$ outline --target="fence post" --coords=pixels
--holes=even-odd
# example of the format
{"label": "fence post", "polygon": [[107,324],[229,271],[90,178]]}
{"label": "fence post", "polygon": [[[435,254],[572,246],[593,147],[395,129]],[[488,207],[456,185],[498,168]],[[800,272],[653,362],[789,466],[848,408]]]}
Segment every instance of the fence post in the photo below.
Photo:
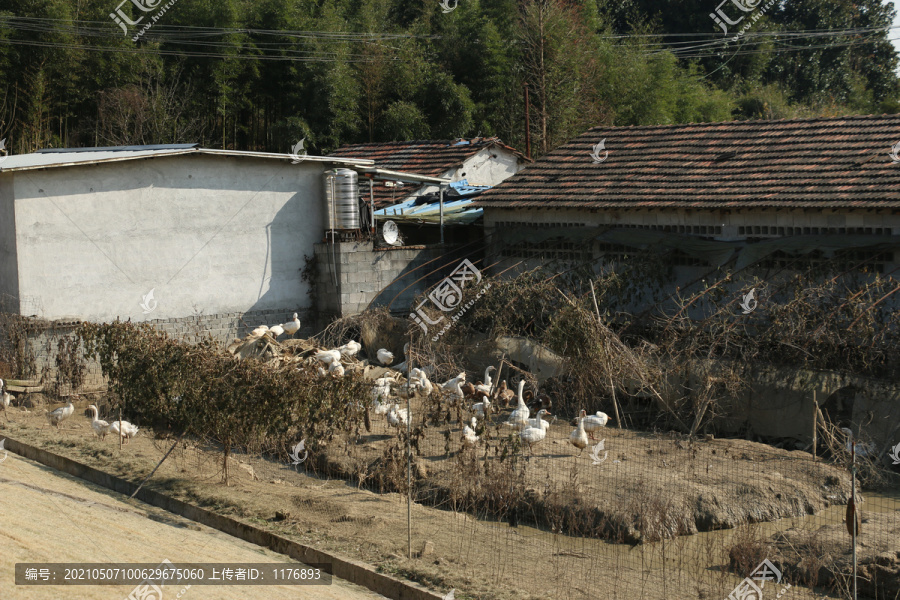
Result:
{"label": "fence post", "polygon": [[412,357],[413,353],[412,337],[410,335],[409,355],[405,357],[407,362],[407,470],[408,482],[407,521],[408,543],[408,558],[412,560],[411,531],[411,495],[412,491],[411,480],[411,464],[412,460],[411,449],[411,422],[412,418],[411,409],[411,376],[413,365]]}
{"label": "fence post", "polygon": [[812,448],[813,458],[815,463],[817,460],[817,441],[818,419],[818,407],[816,391],[815,389],[813,392],[814,409],[813,416]]}

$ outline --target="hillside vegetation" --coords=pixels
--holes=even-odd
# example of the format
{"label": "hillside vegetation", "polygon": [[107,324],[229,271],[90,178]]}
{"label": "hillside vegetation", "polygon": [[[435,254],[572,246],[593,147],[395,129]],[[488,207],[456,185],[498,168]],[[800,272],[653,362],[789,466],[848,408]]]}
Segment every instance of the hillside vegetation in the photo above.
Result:
{"label": "hillside vegetation", "polygon": [[[13,154],[40,148],[188,142],[231,149],[287,152],[303,137],[310,153],[323,153],[350,142],[494,135],[525,149],[525,88],[529,89],[532,153],[538,156],[594,124],[630,125],[893,112],[899,111],[896,53],[889,40],[894,8],[877,0],[794,0],[769,6],[759,0],[744,3],[755,8],[725,35],[709,16],[717,7],[714,1],[645,0],[446,0],[447,13],[438,0],[175,0],[135,0],[117,5],[115,0],[0,0],[0,136]],[[125,31],[109,16],[117,10],[142,23]],[[729,4],[721,8],[735,20],[740,12]],[[155,16],[152,27],[136,35]]]}

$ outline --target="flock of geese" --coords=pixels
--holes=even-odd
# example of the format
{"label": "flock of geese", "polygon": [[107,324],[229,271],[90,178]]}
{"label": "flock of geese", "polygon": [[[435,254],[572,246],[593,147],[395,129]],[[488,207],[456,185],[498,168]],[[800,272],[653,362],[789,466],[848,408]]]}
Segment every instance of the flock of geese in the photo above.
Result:
{"label": "flock of geese", "polygon": [[[136,425],[124,420],[116,420],[111,423],[104,420],[99,419],[99,412],[96,405],[92,404],[87,407],[92,415],[91,426],[95,434],[102,440],[110,433],[121,437],[123,442],[127,443],[132,438],[137,435],[139,429]],[[48,422],[59,429],[61,423],[71,417],[74,412],[74,404],[70,400],[66,406],[59,408],[47,413]]]}
{"label": "flock of geese", "polygon": [[[91,427],[100,439],[105,439],[106,435],[110,433],[121,436],[125,444],[138,433],[139,428],[128,421],[118,420],[109,423],[98,418],[98,407],[92,404],[87,407],[92,413]],[[76,410],[73,403],[70,399],[66,405],[45,414],[50,425],[60,429],[61,424],[72,416]],[[7,420],[9,420],[8,411],[12,398],[6,389],[5,382],[0,378],[0,406],[6,415]]]}
{"label": "flock of geese", "polygon": [[261,338],[269,333],[273,338],[277,338],[282,335],[286,334],[292,337],[299,331],[301,324],[297,313],[293,313],[291,321],[270,327],[266,325],[261,325],[252,330],[248,337],[253,338]]}
{"label": "flock of geese", "polygon": [[[406,427],[410,421],[407,409],[401,408],[398,400],[412,396],[425,397],[437,394],[454,406],[461,402],[473,414],[462,429],[461,441],[469,448],[478,445],[484,425],[491,420],[492,412],[508,408],[515,398],[516,404],[501,425],[516,430],[522,443],[526,444],[532,453],[536,445],[545,440],[550,424],[544,417],[551,416],[552,400],[545,394],[536,395],[530,391],[525,392],[525,380],[518,381],[518,394],[509,389],[506,379],[496,384],[491,374],[497,371],[497,367],[489,366],[485,369],[483,381],[467,382],[465,371],[442,383],[432,382],[429,378],[434,368],[411,368],[407,384],[402,385],[394,376],[384,376],[374,380],[371,396],[375,416],[383,416],[389,427]],[[321,364],[318,368],[319,376],[344,376],[342,358],[353,358],[363,347],[359,342],[352,341],[335,349],[319,351],[312,357]],[[569,442],[582,452],[597,432],[607,425],[610,417],[601,411],[589,416],[583,409],[577,420],[577,428],[569,435]],[[392,365],[394,354],[383,348],[375,353],[378,362],[385,366]],[[406,361],[393,367],[394,371],[407,372]],[[404,348],[404,355],[410,350],[408,343]]]}

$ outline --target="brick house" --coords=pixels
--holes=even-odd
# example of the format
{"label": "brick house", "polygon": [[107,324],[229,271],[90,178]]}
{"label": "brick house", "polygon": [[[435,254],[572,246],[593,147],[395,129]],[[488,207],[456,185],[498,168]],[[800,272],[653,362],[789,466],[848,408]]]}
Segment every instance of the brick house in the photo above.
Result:
{"label": "brick house", "polygon": [[837,254],[849,265],[864,263],[868,271],[891,273],[900,266],[897,246],[900,234],[900,114],[793,120],[733,122],[633,127],[595,127],[583,133],[479,197],[475,203],[484,210],[485,235],[497,234],[492,257],[498,271],[518,262],[526,266],[550,260],[601,262],[621,258],[636,247],[656,244],[672,249],[672,261],[686,277],[735,259],[737,266],[783,267],[792,262],[807,263]]}

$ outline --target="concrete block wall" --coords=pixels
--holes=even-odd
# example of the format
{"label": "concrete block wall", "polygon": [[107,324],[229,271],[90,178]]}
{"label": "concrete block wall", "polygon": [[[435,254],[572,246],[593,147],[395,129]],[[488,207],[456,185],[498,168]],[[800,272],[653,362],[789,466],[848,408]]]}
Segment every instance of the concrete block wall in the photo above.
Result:
{"label": "concrete block wall", "polygon": [[199,315],[180,318],[170,318],[151,321],[148,323],[155,328],[166,333],[170,336],[192,343],[196,343],[209,336],[221,343],[227,344],[235,339],[243,337],[258,325],[274,326],[291,320],[293,313],[297,311],[301,324],[301,330],[293,337],[308,337],[317,331],[308,310],[292,309],[272,309],[267,310]]}
{"label": "concrete block wall", "polygon": [[342,317],[360,313],[370,306],[388,306],[392,312],[403,312],[409,309],[416,296],[445,275],[425,275],[438,267],[422,266],[445,253],[445,249],[437,247],[416,246],[383,248],[375,248],[373,241],[363,242],[320,243],[315,245],[318,268],[317,283],[317,308],[323,316]]}

